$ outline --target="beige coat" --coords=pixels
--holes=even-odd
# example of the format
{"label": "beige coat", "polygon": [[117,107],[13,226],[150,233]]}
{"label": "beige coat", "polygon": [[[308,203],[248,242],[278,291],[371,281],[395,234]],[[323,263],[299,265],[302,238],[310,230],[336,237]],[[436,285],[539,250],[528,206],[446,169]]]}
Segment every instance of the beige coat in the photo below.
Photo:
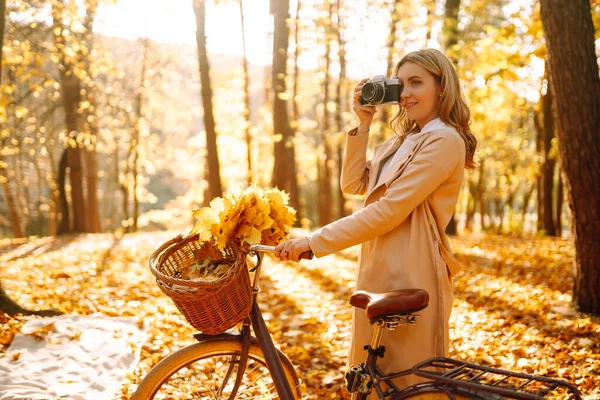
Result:
{"label": "beige coat", "polygon": [[[356,289],[379,292],[408,288],[421,288],[427,290],[430,296],[429,307],[419,312],[416,326],[404,326],[384,333],[383,344],[386,348],[385,357],[378,362],[383,371],[389,373],[406,369],[430,357],[448,355],[448,325],[453,299],[450,277],[460,271],[460,266],[452,255],[449,243],[444,231],[453,214],[463,178],[465,158],[465,142],[453,128],[446,128],[422,133],[413,147],[384,172],[376,185],[378,171],[388,157],[392,156],[402,143],[396,136],[375,148],[372,160],[367,160],[368,135],[347,136],[341,183],[344,192],[354,194],[366,194],[363,209],[323,227],[309,236],[311,249],[318,258],[361,243]],[[349,366],[366,361],[367,353],[362,347],[371,342],[372,329],[363,310],[355,308],[353,318],[353,331],[349,357]],[[413,375],[396,379],[395,383],[401,387],[418,382]]]}

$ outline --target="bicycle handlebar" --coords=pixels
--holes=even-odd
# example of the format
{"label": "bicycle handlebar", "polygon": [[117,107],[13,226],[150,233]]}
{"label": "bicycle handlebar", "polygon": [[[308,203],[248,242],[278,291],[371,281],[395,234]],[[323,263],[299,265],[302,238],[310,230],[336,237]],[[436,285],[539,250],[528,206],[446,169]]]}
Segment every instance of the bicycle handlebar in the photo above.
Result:
{"label": "bicycle handlebar", "polygon": [[[275,246],[270,246],[258,244],[254,245],[252,245],[248,247],[247,251],[250,252],[254,252],[273,253],[275,249]],[[300,255],[300,259],[305,259],[309,260],[313,258],[313,256],[314,256],[312,251],[309,251],[305,252]]]}

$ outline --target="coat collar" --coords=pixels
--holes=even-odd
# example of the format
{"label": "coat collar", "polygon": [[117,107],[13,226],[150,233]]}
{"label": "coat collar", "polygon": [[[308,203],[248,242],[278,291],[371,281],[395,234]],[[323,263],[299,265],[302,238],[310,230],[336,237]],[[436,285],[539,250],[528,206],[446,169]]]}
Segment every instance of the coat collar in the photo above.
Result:
{"label": "coat collar", "polygon": [[[382,163],[390,156],[394,154],[398,150],[402,143],[400,136],[396,136],[394,140],[391,139],[382,144],[378,150],[380,156],[373,160],[373,163],[378,171]],[[427,123],[419,132],[413,133],[410,135],[422,135],[433,131],[452,127],[442,122],[440,118],[435,118]],[[418,142],[423,138],[419,138]]]}
{"label": "coat collar", "polygon": [[[411,149],[401,157],[399,161],[394,165],[390,166],[377,181],[373,182],[373,186],[368,190],[366,198],[378,188],[382,185],[387,185],[390,179],[402,169],[407,162],[411,160],[415,152],[419,150],[427,137],[429,137],[431,132],[443,129],[454,129],[445,123],[439,118],[435,118],[427,123],[420,131],[412,134],[418,136],[417,140]],[[378,151],[379,155],[373,159],[372,165],[375,172],[374,176],[376,180],[379,170],[388,157],[392,156],[398,150],[402,143],[399,135],[395,139],[391,139],[381,145]]]}
{"label": "coat collar", "polygon": [[[367,192],[364,200],[367,201],[370,195],[376,191],[380,187],[384,185],[387,187],[389,183],[396,175],[401,174],[404,168],[412,159],[415,154],[419,151],[426,140],[434,130],[429,130],[425,132],[419,132],[419,136],[417,141],[407,153],[403,155],[397,163],[386,170],[384,174],[373,185]],[[372,178],[376,179],[379,169],[386,158],[393,155],[399,148],[402,142],[399,137],[395,140],[390,140],[390,143],[383,143],[381,151],[381,155],[374,160],[374,173]],[[435,128],[436,131],[441,128]],[[442,128],[446,126],[445,123]]]}

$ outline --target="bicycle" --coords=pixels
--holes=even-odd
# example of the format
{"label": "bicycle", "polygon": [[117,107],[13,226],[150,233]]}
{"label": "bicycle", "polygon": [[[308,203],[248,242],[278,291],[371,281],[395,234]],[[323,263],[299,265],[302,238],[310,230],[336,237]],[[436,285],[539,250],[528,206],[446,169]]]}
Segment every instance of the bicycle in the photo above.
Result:
{"label": "bicycle", "polygon": [[[153,367],[140,383],[132,399],[139,400],[159,398],[244,399],[270,399],[279,398],[285,400],[301,399],[300,382],[292,363],[285,354],[276,348],[262,316],[257,300],[263,253],[274,252],[273,246],[253,245],[248,248],[247,254],[257,258],[252,284],[252,307],[237,333],[229,332],[213,335],[198,333],[193,335],[197,342],[172,353]],[[539,400],[551,394],[566,399],[580,400],[581,396],[577,388],[565,380],[513,372],[447,358],[431,358],[403,371],[386,374],[377,365],[377,359],[384,356],[385,348],[381,344],[384,330],[417,323],[418,312],[428,306],[429,294],[421,289],[403,289],[390,292],[376,294],[360,290],[351,295],[350,304],[365,310],[370,321],[375,327],[371,343],[364,348],[369,351],[367,361],[350,368],[346,374],[346,389],[355,395],[355,400],[366,400],[368,395],[374,392],[380,400],[388,399],[395,400],[413,398],[424,394],[441,393],[450,399],[465,398],[480,400],[518,399]],[[415,374],[426,381],[400,390],[391,380],[408,374]],[[301,258],[310,259],[313,253],[307,251]]]}

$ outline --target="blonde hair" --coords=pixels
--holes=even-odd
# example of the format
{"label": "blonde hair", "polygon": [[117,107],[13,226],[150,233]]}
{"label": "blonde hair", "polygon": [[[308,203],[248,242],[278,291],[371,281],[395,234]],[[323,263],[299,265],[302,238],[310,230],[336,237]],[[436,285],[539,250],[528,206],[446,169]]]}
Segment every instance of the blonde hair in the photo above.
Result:
{"label": "blonde hair", "polygon": [[[433,75],[441,90],[438,106],[438,117],[445,123],[455,128],[464,141],[466,150],[465,168],[473,168],[475,164],[473,159],[477,144],[477,140],[470,130],[470,110],[467,104],[466,99],[461,89],[457,72],[450,60],[441,52],[435,49],[423,49],[405,55],[398,63],[394,70],[393,76],[397,76],[401,66],[407,62],[411,62],[424,68]],[[404,138],[408,133],[418,128],[417,123],[407,118],[404,108],[399,105],[399,110],[390,123],[392,129]]]}

